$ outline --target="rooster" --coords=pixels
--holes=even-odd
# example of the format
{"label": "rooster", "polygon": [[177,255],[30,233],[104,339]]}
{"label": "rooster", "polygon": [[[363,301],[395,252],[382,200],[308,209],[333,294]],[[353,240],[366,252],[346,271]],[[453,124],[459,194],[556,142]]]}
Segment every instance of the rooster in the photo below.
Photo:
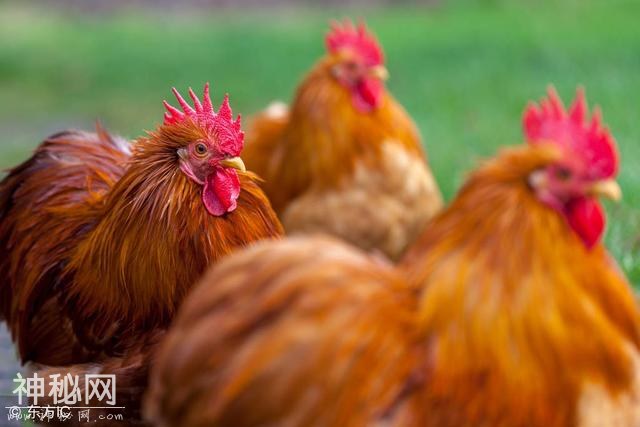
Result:
{"label": "rooster", "polygon": [[616,145],[596,113],[588,123],[585,99],[581,91],[568,113],[553,90],[540,106],[531,105],[523,116],[528,145],[505,149],[473,173],[450,206],[436,217],[396,268],[328,237],[296,237],[277,242],[264,242],[231,256],[208,272],[184,304],[157,356],[146,401],[146,417],[159,426],[432,426],[445,427],[500,426],[508,427],[629,426],[640,424],[640,319],[632,290],[600,242],[605,218],[597,196],[620,196],[615,180],[618,164]]}
{"label": "rooster", "polygon": [[244,158],[249,168],[264,179],[263,187],[288,232],[323,232],[338,236],[366,250],[380,251],[396,260],[442,204],[442,197],[426,161],[417,128],[406,112],[385,88],[383,80],[387,77],[381,46],[362,24],[357,28],[347,21],[343,25],[335,24],[326,39],[328,54],[317,63],[298,88],[291,110],[280,104],[274,104],[256,118],[249,130]]}
{"label": "rooster", "polygon": [[255,176],[246,171],[239,156],[244,145],[239,117],[234,121],[227,96],[216,114],[206,84],[202,101],[189,89],[194,104],[193,108],[173,89],[182,111],[166,103],[165,123],[132,144],[110,135],[99,126],[97,134],[75,131],[63,132],[49,137],[26,162],[12,170],[0,184],[0,292],[2,315],[8,324],[22,360],[51,365],[92,362],[104,356],[121,354],[145,334],[168,325],[186,293],[207,267],[235,249],[257,240],[280,235],[282,228],[267,199],[257,184]]}

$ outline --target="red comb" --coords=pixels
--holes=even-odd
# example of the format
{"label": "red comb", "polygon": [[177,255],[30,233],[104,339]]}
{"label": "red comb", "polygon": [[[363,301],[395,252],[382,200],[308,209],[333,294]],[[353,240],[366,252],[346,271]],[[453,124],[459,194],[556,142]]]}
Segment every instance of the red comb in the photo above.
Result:
{"label": "red comb", "polygon": [[360,22],[356,28],[351,20],[345,19],[342,25],[336,21],[331,22],[331,29],[329,33],[326,37],[326,42],[327,50],[331,53],[336,53],[342,50],[351,50],[361,56],[365,63],[370,66],[381,65],[384,61],[384,56],[381,48],[374,35],[368,32],[364,23]]}
{"label": "red comb", "polygon": [[205,83],[202,99],[202,102],[197,96],[190,87],[189,90],[189,95],[195,105],[191,107],[175,88],[171,88],[182,110],[182,112],[165,101],[162,102],[167,110],[164,115],[164,125],[171,125],[182,122],[188,118],[211,134],[216,136],[218,144],[225,153],[236,156],[242,151],[243,146],[244,134],[241,129],[241,119],[239,114],[235,122],[233,119],[231,107],[230,108],[228,95],[226,95],[217,113],[214,111],[210,97],[209,90],[209,83]]}
{"label": "red comb", "polygon": [[554,143],[567,149],[579,159],[583,160],[589,176],[594,179],[601,179],[613,177],[618,171],[618,158],[616,144],[607,127],[602,125],[600,109],[595,108],[590,123],[588,119],[588,109],[583,88],[577,88],[576,98],[567,112],[554,87],[550,86],[548,90],[548,98],[542,99],[539,105],[532,103],[526,109],[523,118],[524,132],[528,142],[533,145],[543,142]]}

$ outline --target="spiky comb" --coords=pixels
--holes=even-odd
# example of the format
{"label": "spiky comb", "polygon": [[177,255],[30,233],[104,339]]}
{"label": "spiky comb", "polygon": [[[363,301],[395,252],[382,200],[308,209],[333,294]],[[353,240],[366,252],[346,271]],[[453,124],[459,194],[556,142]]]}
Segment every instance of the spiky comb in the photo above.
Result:
{"label": "spiky comb", "polygon": [[545,142],[556,144],[566,149],[579,160],[583,161],[589,177],[593,179],[601,179],[613,177],[618,171],[618,157],[616,144],[607,127],[602,124],[600,108],[595,107],[590,123],[588,117],[588,109],[583,88],[577,88],[576,97],[571,107],[566,111],[554,87],[550,86],[548,90],[548,98],[541,100],[539,106],[532,102],[526,109],[523,118],[524,132],[528,142],[533,145]]}
{"label": "spiky comb", "polygon": [[331,21],[331,29],[329,33],[326,37],[326,42],[327,50],[331,53],[336,53],[342,50],[350,50],[361,56],[367,66],[381,65],[384,61],[384,56],[381,47],[376,39],[372,34],[368,32],[364,23],[360,22],[356,28],[351,20],[345,19],[342,24],[336,21]]}
{"label": "spiky comb", "polygon": [[241,119],[240,114],[234,122],[228,95],[225,95],[224,99],[217,113],[214,111],[209,91],[210,83],[206,83],[203,90],[202,103],[198,98],[191,88],[189,88],[189,95],[194,104],[193,109],[174,87],[172,90],[183,111],[171,106],[168,102],[162,101],[167,111],[164,113],[164,125],[171,125],[180,123],[188,119],[204,129],[209,134],[216,137],[216,140],[222,152],[235,156],[239,155],[243,147],[244,137],[244,133],[241,129]]}

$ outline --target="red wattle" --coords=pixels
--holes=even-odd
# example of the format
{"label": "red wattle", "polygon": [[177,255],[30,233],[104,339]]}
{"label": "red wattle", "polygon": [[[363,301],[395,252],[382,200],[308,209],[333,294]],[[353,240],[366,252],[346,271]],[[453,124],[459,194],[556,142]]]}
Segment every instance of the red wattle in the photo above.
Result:
{"label": "red wattle", "polygon": [[236,170],[229,168],[223,168],[219,167],[211,174],[206,178],[202,195],[203,202],[208,212],[212,215],[217,216],[221,216],[228,212],[234,211],[237,206],[237,199],[240,193],[240,184]]}
{"label": "red wattle", "polygon": [[605,216],[603,208],[597,200],[592,198],[580,198],[570,202],[566,207],[566,216],[569,223],[572,228],[580,237],[589,250],[600,241],[605,228]]}
{"label": "red wattle", "polygon": [[369,112],[378,107],[382,99],[383,88],[384,88],[383,84],[379,79],[373,78],[366,78],[361,80],[355,88],[353,96],[356,108],[362,112]]}

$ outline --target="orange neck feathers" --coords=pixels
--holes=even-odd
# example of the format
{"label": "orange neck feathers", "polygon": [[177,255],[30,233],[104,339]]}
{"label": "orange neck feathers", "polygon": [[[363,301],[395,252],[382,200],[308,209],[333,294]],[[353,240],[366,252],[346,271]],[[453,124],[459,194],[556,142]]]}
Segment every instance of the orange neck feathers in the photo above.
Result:
{"label": "orange neck feathers", "polygon": [[548,147],[523,147],[507,150],[472,175],[449,208],[438,216],[404,259],[402,265],[421,294],[420,322],[433,354],[428,369],[426,391],[420,403],[438,426],[472,425],[482,419],[489,425],[569,425],[576,416],[574,410],[585,382],[589,381],[614,393],[629,388],[633,374],[629,351],[640,347],[640,323],[632,291],[602,246],[588,250],[559,214],[538,201],[528,187],[527,178],[531,172],[555,160],[558,153]]}
{"label": "orange neck feathers", "polygon": [[354,106],[349,92],[336,81],[331,74],[331,68],[337,59],[329,54],[317,64],[298,88],[293,104],[288,126],[284,132],[288,163],[287,179],[329,187],[337,186],[344,177],[350,176],[357,159],[370,163],[374,166],[380,159],[380,148],[384,143],[392,141],[405,146],[408,150],[421,153],[422,149],[416,128],[406,113],[387,91],[384,92],[380,107],[368,113],[359,112]]}

